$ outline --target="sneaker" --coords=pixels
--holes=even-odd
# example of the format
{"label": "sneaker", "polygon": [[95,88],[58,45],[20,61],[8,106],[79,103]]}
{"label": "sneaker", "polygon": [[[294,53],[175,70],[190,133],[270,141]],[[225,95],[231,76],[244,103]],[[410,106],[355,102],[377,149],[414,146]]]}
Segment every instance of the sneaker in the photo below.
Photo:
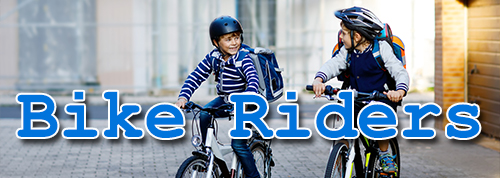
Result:
{"label": "sneaker", "polygon": [[397,171],[399,169],[394,161],[395,156],[391,156],[391,154],[390,153],[386,153],[380,156],[380,162],[383,172],[388,173],[393,173]]}

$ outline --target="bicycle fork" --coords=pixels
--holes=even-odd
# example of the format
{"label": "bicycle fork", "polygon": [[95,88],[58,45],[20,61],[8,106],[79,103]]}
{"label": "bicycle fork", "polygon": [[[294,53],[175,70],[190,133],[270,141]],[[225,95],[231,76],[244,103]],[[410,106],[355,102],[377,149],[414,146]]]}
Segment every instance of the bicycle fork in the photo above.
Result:
{"label": "bicycle fork", "polygon": [[[206,141],[206,151],[209,159],[208,166],[207,174],[207,178],[212,178],[214,165],[216,154],[221,154],[220,152],[216,150],[212,150],[212,145],[215,144],[214,138],[212,134],[207,134]],[[233,151],[233,155],[231,167],[231,178],[232,178],[236,177],[235,173],[237,168],[238,160],[237,156]],[[207,133],[213,133],[214,129],[209,127],[207,130]],[[228,169],[224,166],[226,165],[222,165],[224,169],[225,167],[226,171]],[[214,151],[216,152],[214,155]]]}
{"label": "bicycle fork", "polygon": [[346,173],[345,177],[347,178],[347,172],[348,174],[349,172],[349,176],[348,178],[351,178],[352,176],[352,172],[354,164],[355,152],[355,146],[353,141],[351,140],[349,140],[349,145],[350,147],[348,155],[348,160],[346,165],[350,165],[346,167]]}
{"label": "bicycle fork", "polygon": [[237,156],[233,151],[233,156],[231,166],[231,178],[237,177],[236,176],[235,174],[236,172],[238,160]]}
{"label": "bicycle fork", "polygon": [[[211,178],[212,176],[213,169],[214,165],[214,157],[215,157],[211,149],[212,145],[212,138],[211,134],[207,134],[206,146],[207,146],[206,150],[209,157],[208,167],[207,174],[207,178]],[[208,127],[210,128],[207,129],[207,133],[213,133],[213,128]]]}

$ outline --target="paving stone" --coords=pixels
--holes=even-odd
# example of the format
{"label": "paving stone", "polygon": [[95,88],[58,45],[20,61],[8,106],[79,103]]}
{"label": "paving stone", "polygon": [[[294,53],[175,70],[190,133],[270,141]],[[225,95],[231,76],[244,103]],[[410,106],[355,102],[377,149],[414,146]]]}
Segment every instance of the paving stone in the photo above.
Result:
{"label": "paving stone", "polygon": [[[50,140],[21,140],[15,137],[15,132],[20,126],[20,119],[0,119],[0,163],[0,177],[174,177],[178,167],[183,161],[189,157],[194,149],[189,142],[191,134],[190,122],[187,122],[185,138],[169,141],[162,141],[154,139],[146,132],[143,140],[127,140],[121,135],[119,140],[109,140],[102,138],[91,140],[70,140],[62,138],[60,133]],[[401,177],[500,177],[500,153],[477,145],[467,141],[451,141],[445,138],[443,132],[438,130],[436,141],[420,140],[404,140],[400,137],[401,161]],[[315,130],[312,119],[305,119],[301,122],[301,126],[310,128],[313,134],[309,140],[273,140],[272,147],[276,165],[272,170],[273,177],[323,177],[324,171],[332,142],[320,137]],[[229,143],[228,130],[235,124],[226,120],[219,121],[220,139],[222,143]],[[286,126],[286,119],[269,119],[269,127],[276,128]],[[101,131],[107,127],[107,120],[92,120],[92,126],[97,128]],[[61,125],[73,125],[73,120],[61,120]],[[144,123],[136,122],[136,127],[145,128]],[[400,123],[405,123],[404,119]]]}

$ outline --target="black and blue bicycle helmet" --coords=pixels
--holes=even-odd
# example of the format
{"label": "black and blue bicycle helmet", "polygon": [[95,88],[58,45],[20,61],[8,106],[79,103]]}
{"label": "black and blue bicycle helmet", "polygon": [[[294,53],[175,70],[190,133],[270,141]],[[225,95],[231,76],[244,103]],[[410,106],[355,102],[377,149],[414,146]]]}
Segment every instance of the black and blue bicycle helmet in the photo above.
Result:
{"label": "black and blue bicycle helmet", "polygon": [[344,25],[350,30],[354,30],[360,33],[367,39],[372,40],[378,35],[383,28],[383,24],[370,10],[360,7],[353,7],[339,10],[334,13],[336,17],[342,20]]}
{"label": "black and blue bicycle helmet", "polygon": [[[241,25],[239,21],[234,18],[230,16],[220,16],[213,20],[209,28],[210,37],[213,45],[216,46],[213,41],[213,40],[218,41],[220,37],[221,36],[226,34],[235,32],[239,32],[243,33],[243,30]],[[242,41],[243,43],[243,39],[241,39]]]}

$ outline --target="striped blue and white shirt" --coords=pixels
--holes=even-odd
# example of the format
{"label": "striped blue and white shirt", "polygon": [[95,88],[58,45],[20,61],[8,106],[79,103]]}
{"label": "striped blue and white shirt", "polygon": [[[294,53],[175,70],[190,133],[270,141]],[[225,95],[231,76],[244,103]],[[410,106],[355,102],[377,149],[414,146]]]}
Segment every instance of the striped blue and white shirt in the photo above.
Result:
{"label": "striped blue and white shirt", "polygon": [[232,93],[247,92],[253,92],[258,93],[259,82],[258,76],[253,64],[252,60],[248,54],[245,55],[241,61],[236,61],[244,48],[240,48],[240,50],[237,54],[232,56],[226,61],[224,61],[221,54],[218,49],[215,49],[206,55],[204,59],[200,62],[196,68],[188,77],[185,81],[178,98],[185,98],[188,102],[194,92],[209,76],[216,69],[220,70],[219,78],[217,80],[217,91],[219,95],[228,95]]}

